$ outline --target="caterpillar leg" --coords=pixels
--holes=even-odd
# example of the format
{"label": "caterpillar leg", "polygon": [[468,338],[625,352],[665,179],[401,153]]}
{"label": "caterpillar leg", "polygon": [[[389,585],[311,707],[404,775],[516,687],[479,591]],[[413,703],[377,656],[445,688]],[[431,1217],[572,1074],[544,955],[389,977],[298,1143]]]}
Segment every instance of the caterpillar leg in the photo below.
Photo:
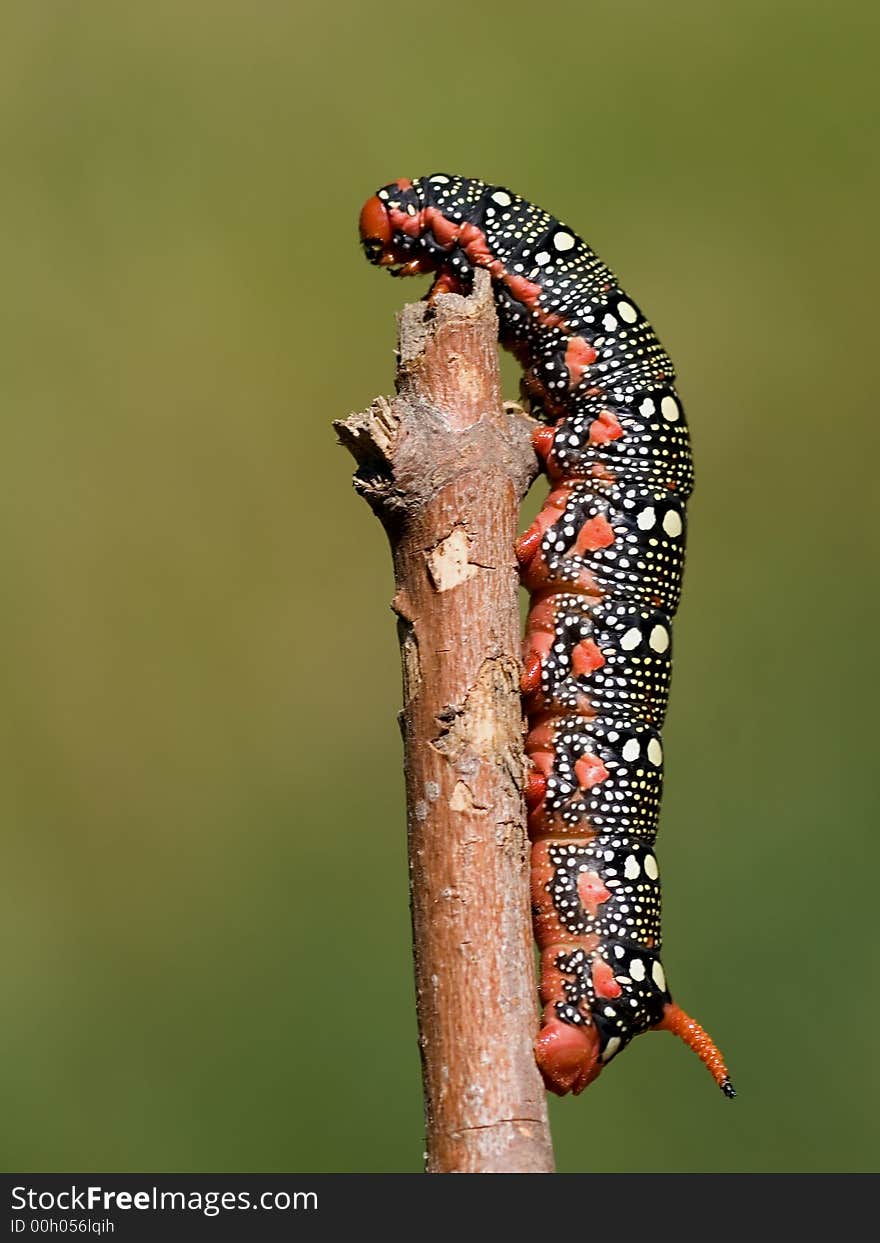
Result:
{"label": "caterpillar leg", "polygon": [[594,1026],[572,1026],[552,1016],[541,1029],[534,1045],[536,1060],[547,1089],[558,1095],[564,1095],[570,1092],[577,1095],[595,1079],[601,1069],[599,1058],[599,1040]]}
{"label": "caterpillar leg", "polygon": [[543,537],[543,530],[540,524],[536,521],[517,540],[515,546],[515,555],[521,567],[525,568],[537,551]]}
{"label": "caterpillar leg", "polygon": [[438,296],[450,293],[461,294],[465,292],[464,286],[458,277],[451,272],[441,271],[435,280],[426,296],[426,301],[432,306]]}
{"label": "caterpillar leg", "polygon": [[530,766],[526,776],[524,791],[525,801],[529,809],[535,809],[543,800],[546,793],[546,775],[533,766]]}
{"label": "caterpillar leg", "polygon": [[[416,276],[426,274],[432,271],[433,267],[422,258],[416,258],[400,264],[399,266],[390,268],[390,275],[397,277],[405,277]],[[393,258],[388,262],[393,263]]]}
{"label": "caterpillar leg", "polygon": [[542,668],[541,655],[532,649],[526,656],[524,660],[524,667],[520,682],[520,688],[523,695],[529,695],[536,691],[540,685]]}
{"label": "caterpillar leg", "polygon": [[542,464],[546,468],[549,456],[552,450],[556,431],[555,426],[543,425],[532,431],[531,438],[533,447]]}
{"label": "caterpillar leg", "polygon": [[[516,540],[514,548],[516,558],[520,567],[521,578],[525,581],[525,573],[529,564],[537,553],[546,530],[563,515],[571,488],[559,488],[550,493],[542,509],[529,528]],[[533,437],[533,443],[539,453],[541,442],[536,433]]]}

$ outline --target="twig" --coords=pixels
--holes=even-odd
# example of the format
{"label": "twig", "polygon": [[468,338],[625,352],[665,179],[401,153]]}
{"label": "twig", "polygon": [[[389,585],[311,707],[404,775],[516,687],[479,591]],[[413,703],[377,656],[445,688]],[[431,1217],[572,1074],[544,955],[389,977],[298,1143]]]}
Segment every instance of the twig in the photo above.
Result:
{"label": "twig", "polygon": [[448,295],[406,307],[400,319],[397,399],[377,399],[369,411],[336,424],[339,436],[360,464],[354,484],[380,517],[392,543],[404,682],[404,731],[415,974],[426,1114],[428,1172],[552,1172],[553,1161],[544,1090],[533,1058],[536,1002],[528,891],[528,847],[522,798],[523,761],[519,674],[520,629],[514,545],[519,503],[537,469],[525,414],[501,403],[497,356],[497,324],[487,276],[480,272],[470,298]]}

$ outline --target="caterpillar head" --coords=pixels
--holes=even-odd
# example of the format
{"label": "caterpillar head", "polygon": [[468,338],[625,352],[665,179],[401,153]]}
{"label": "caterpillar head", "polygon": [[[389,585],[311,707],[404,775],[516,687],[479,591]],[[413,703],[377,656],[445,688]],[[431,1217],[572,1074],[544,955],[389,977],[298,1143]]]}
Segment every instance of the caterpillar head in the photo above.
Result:
{"label": "caterpillar head", "polygon": [[415,186],[407,179],[401,179],[382,188],[365,203],[360,213],[360,236],[365,255],[370,263],[388,268],[394,276],[415,275],[430,271],[436,266],[429,260],[422,243],[423,227],[421,202]]}

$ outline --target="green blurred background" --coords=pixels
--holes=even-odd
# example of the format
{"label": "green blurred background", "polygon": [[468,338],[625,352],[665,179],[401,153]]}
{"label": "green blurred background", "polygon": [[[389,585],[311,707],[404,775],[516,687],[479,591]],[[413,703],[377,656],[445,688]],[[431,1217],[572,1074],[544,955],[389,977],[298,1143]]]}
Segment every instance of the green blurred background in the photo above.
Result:
{"label": "green blurred background", "polygon": [[588,238],[647,310],[676,362],[694,436],[697,470],[684,605],[678,623],[662,842],[667,966],[675,993],[722,1042],[741,1096],[727,1105],[690,1054],[668,1038],[640,1040],[584,1098],[551,1104],[561,1170],[867,1170],[879,1167],[876,904],[876,454],[877,6],[869,3],[587,3],[408,6],[211,3],[66,3],[6,5],[0,71],[3,450],[0,465],[2,827],[3,1169],[418,1171],[424,1146],[410,963],[396,647],[389,559],[382,529],[350,488],[351,463],[329,423],[393,387],[393,310],[422,289],[388,281],[361,260],[354,229],[361,200],[391,178],[445,169],[505,183],[561,216]]}

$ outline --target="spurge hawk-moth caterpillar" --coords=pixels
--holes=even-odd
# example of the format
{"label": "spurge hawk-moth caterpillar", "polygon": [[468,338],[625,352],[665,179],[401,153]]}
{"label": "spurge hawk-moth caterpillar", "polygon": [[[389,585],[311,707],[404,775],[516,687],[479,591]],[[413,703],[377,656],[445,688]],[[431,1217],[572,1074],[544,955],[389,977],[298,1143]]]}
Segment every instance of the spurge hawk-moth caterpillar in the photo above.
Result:
{"label": "spurge hawk-moth caterpillar", "polygon": [[672,1001],[661,960],[660,879],[654,848],[663,776],[662,728],[670,678],[671,622],[679,601],[685,541],[685,505],[694,481],[688,434],[670,360],[641,311],[594,252],[563,223],[499,185],[437,173],[415,181],[403,179],[381,188],[362,208],[359,233],[368,259],[398,275],[436,273],[431,294],[469,291],[475,267],[489,270],[498,314],[500,339],[524,367],[523,387],[542,425],[532,438],[552,486],[542,510],[516,546],[522,581],[532,596],[524,648],[523,695],[529,726],[525,749],[531,765],[527,784],[534,926],[542,958],[543,1025],[534,1046],[546,1087],[559,1094],[582,1091],[637,1034],[658,1028],[676,1033],[700,1056],[725,1094],[735,1095],[722,1056],[706,1032]]}

